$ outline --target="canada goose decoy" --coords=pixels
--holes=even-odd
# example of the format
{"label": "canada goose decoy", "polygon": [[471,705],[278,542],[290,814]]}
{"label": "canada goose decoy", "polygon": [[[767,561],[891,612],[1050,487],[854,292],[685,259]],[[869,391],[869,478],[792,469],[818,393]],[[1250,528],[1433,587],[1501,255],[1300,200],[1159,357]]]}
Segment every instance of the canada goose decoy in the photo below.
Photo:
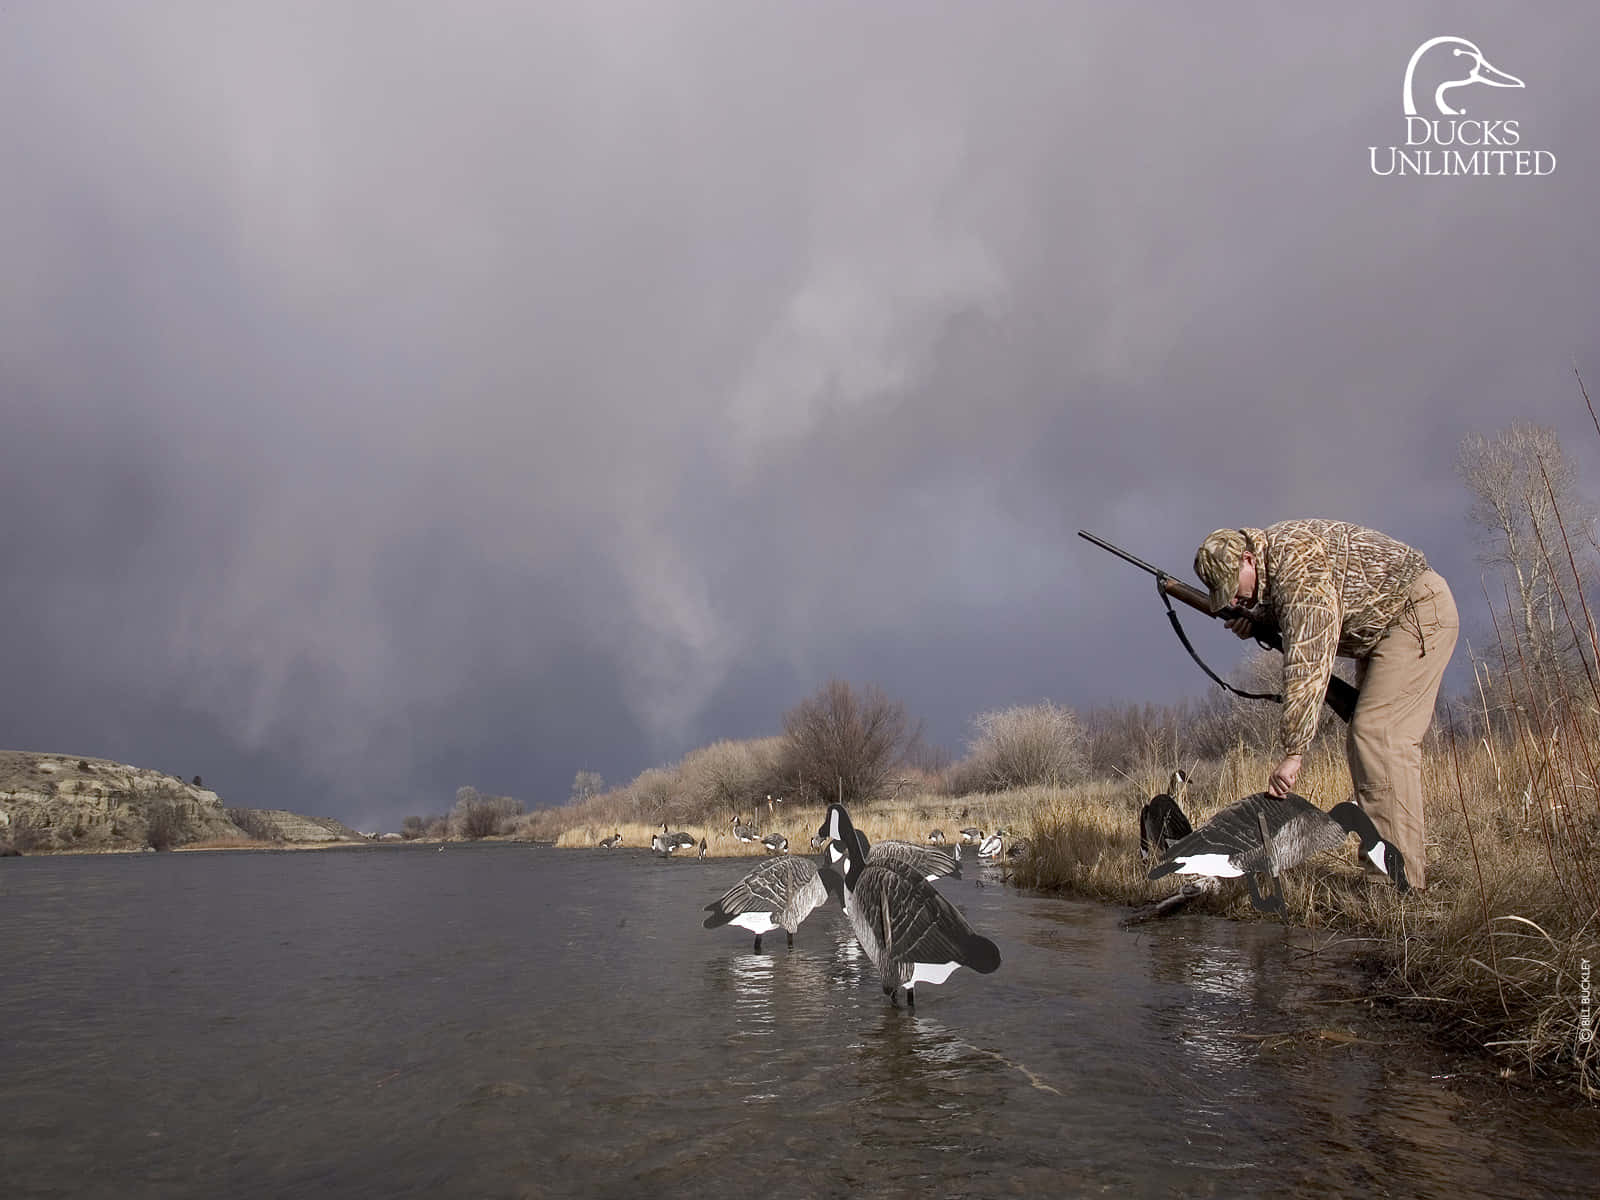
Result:
{"label": "canada goose decoy", "polygon": [[615,848],[621,844],[622,839],[619,831],[610,836],[599,840],[599,847],[609,849]]}
{"label": "canada goose decoy", "polygon": [[753,824],[744,824],[740,815],[736,814],[731,821],[733,833],[737,840],[743,843],[749,843],[758,840],[759,835],[757,827]]}
{"label": "canada goose decoy", "polygon": [[1253,877],[1255,873],[1267,873],[1275,882],[1279,872],[1342,844],[1352,832],[1360,838],[1360,851],[1403,892],[1409,891],[1402,851],[1380,836],[1370,817],[1351,801],[1342,802],[1326,813],[1295,793],[1280,798],[1261,791],[1244,798],[1221,811],[1206,824],[1174,843],[1146,876],[1152,880],[1173,873],[1220,877],[1245,876],[1253,904],[1259,911],[1281,913],[1287,911],[1280,891],[1263,898]]}
{"label": "canada goose decoy", "polygon": [[[955,853],[939,848],[893,839],[871,843],[859,829],[854,829],[854,837],[867,865],[888,861],[900,862],[915,869],[930,883],[945,877],[960,877],[959,849]],[[843,846],[825,836],[819,840],[827,844],[829,863],[837,870],[843,870],[840,864],[844,857]]]}
{"label": "canada goose decoy", "polygon": [[784,835],[777,833],[770,833],[759,839],[769,855],[788,854],[788,840]]}
{"label": "canada goose decoy", "polygon": [[966,844],[980,844],[984,841],[985,835],[985,831],[979,828],[973,827],[968,827],[960,830],[961,841]]}
{"label": "canada goose decoy", "polygon": [[825,866],[820,873],[825,889],[839,901],[864,952],[878,969],[883,990],[894,1003],[897,988],[904,988],[909,1007],[914,1007],[914,988],[917,983],[941,984],[961,965],[987,975],[1000,967],[1000,953],[993,942],[974,931],[959,911],[922,876],[918,869],[890,858],[870,863],[844,807],[832,803],[817,836],[828,835],[840,849],[842,870]]}
{"label": "canada goose decoy", "polygon": [[670,855],[675,848],[675,843],[670,840],[670,835],[665,832],[666,827],[664,823],[662,832],[656,832],[652,834],[651,843],[651,849],[653,853],[665,856]]}
{"label": "canada goose decoy", "polygon": [[936,845],[944,845],[946,841],[945,835],[941,829],[936,828],[929,832],[926,840],[929,844]]}
{"label": "canada goose decoy", "polygon": [[703,835],[699,844],[698,858],[703,859],[707,856],[708,850],[708,846],[705,838]]}
{"label": "canada goose decoy", "polygon": [[1153,855],[1160,856],[1176,841],[1192,832],[1192,825],[1179,806],[1179,799],[1185,794],[1188,777],[1180,768],[1172,773],[1165,792],[1153,796],[1143,807],[1140,814],[1140,859],[1147,860]]}
{"label": "canada goose decoy", "polygon": [[780,927],[786,930],[791,947],[795,930],[815,908],[825,902],[827,895],[816,865],[809,858],[785,856],[763,861],[717,900],[705,907],[711,915],[703,923],[707,929],[733,924],[755,933],[754,951],[759,953],[763,934]]}

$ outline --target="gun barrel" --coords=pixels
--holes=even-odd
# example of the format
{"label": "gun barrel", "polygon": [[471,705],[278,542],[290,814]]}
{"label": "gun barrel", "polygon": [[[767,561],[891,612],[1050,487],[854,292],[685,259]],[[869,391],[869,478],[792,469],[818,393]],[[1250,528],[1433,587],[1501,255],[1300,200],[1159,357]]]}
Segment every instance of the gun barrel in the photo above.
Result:
{"label": "gun barrel", "polygon": [[1166,573],[1119,547],[1085,530],[1080,529],[1077,535],[1154,575],[1163,577]]}

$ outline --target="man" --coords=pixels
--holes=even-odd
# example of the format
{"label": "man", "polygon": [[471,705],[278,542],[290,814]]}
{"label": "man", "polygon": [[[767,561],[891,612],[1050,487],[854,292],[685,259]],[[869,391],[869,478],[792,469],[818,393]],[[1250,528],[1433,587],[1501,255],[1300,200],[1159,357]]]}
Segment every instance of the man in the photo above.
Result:
{"label": "man", "polygon": [[1195,571],[1209,588],[1212,612],[1234,604],[1254,614],[1227,623],[1239,637],[1251,637],[1256,620],[1276,625],[1282,636],[1284,658],[1281,760],[1269,776],[1267,791],[1280,796],[1294,789],[1305,752],[1316,731],[1320,705],[1337,655],[1356,658],[1359,695],[1348,731],[1347,756],[1358,802],[1385,837],[1403,852],[1409,882],[1420,891],[1426,882],[1420,743],[1431,721],[1436,696],[1458,634],[1458,615],[1449,587],[1417,550],[1374,530],[1331,520],[1292,520],[1265,528],[1220,529],[1207,536],[1195,556]]}

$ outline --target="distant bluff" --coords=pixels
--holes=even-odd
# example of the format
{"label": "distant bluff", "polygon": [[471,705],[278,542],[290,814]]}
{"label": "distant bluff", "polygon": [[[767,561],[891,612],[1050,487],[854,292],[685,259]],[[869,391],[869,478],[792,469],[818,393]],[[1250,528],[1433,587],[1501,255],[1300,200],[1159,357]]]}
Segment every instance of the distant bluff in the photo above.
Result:
{"label": "distant bluff", "polygon": [[216,792],[167,773],[102,759],[66,754],[0,750],[0,846],[9,844],[26,852],[138,849],[150,844],[153,820],[161,830],[163,821],[174,846],[220,839],[276,841],[288,843],[366,841],[359,833],[332,819],[307,817],[281,810],[227,809]]}

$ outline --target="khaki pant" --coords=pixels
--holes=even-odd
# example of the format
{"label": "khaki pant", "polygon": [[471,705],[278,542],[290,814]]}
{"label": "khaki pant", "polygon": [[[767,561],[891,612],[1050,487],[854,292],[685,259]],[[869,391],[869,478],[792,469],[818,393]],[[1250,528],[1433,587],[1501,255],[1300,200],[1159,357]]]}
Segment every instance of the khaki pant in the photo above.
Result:
{"label": "khaki pant", "polygon": [[[1431,569],[1420,574],[1410,590],[1405,611],[1358,670],[1359,696],[1348,731],[1347,756],[1358,803],[1372,818],[1380,833],[1403,853],[1407,878],[1412,887],[1426,887],[1426,870],[1420,745],[1431,721],[1440,684],[1457,639],[1460,618],[1446,581]],[[1372,871],[1369,859],[1362,864]]]}

